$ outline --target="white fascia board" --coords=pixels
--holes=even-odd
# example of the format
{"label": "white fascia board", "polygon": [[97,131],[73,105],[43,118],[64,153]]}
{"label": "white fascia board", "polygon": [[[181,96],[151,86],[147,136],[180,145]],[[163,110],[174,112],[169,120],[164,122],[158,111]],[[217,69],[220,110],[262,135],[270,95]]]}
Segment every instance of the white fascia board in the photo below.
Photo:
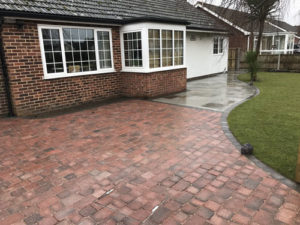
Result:
{"label": "white fascia board", "polygon": [[204,33],[220,34],[227,34],[229,33],[224,31],[220,31],[206,30],[202,30],[190,29],[186,28],[188,29],[185,31],[189,32]]}
{"label": "white fascia board", "polygon": [[251,33],[236,25],[231,22],[223,17],[222,17],[216,13],[209,9],[205,7],[200,3],[199,2],[195,5],[196,9],[197,7],[201,8],[209,13],[214,16],[231,26],[243,33],[245,35],[250,35]]}
{"label": "white fascia board", "polygon": [[[263,36],[271,36],[286,35],[287,34],[291,35],[295,35],[295,33],[293,32],[274,32],[270,33],[263,33]],[[254,35],[256,36],[260,33],[257,32],[255,32]]]}

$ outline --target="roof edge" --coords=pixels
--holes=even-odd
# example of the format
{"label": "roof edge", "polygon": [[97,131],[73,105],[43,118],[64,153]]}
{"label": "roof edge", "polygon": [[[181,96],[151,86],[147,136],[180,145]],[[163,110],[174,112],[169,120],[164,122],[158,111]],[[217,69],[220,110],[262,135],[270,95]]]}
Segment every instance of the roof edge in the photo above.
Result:
{"label": "roof edge", "polygon": [[144,22],[168,23],[170,24],[189,25],[190,23],[186,20],[178,19],[163,17],[153,17],[149,16],[143,17],[135,17],[127,19],[108,19],[102,18],[88,17],[78,16],[62,15],[43,13],[26,12],[22,11],[4,10],[0,10],[0,13],[2,17],[21,17],[35,19],[47,19],[56,20],[75,21],[92,23],[102,23],[122,25],[133,23]]}
{"label": "roof edge", "polygon": [[[10,10],[0,10],[0,13],[1,17],[21,17],[35,19],[44,19],[57,20],[74,21],[85,22],[92,23],[90,22],[96,23],[115,24],[122,25],[126,22],[122,19],[112,19],[98,18],[88,17],[78,16],[62,15],[43,13],[39,13],[29,12]],[[93,19],[93,21],[90,20]]]}
{"label": "roof edge", "polygon": [[249,35],[252,34],[248,31],[247,31],[240,27],[234,24],[225,18],[221,16],[217,13],[209,9],[199,2],[195,4],[196,9],[197,8],[200,8],[209,13],[217,18],[221,20],[227,24],[233,27],[241,32],[245,35]]}

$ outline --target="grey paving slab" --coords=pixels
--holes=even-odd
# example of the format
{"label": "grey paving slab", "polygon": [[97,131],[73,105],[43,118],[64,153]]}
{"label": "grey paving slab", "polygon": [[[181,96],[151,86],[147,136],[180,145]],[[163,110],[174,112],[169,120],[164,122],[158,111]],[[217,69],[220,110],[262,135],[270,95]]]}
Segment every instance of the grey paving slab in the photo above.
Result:
{"label": "grey paving slab", "polygon": [[188,82],[187,86],[187,90],[184,92],[173,94],[165,97],[154,99],[153,101],[178,105],[185,106],[208,109],[223,112],[227,109],[236,104],[254,95],[255,93],[255,88],[237,80],[237,74],[232,73],[226,74],[222,74],[212,77],[191,81]]}

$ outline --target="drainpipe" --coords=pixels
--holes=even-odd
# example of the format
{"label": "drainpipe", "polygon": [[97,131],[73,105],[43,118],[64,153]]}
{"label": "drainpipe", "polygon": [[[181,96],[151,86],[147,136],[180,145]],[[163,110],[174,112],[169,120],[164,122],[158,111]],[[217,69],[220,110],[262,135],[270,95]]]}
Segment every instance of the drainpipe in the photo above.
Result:
{"label": "drainpipe", "polygon": [[12,117],[14,115],[12,103],[12,98],[10,88],[9,78],[8,73],[5,56],[3,41],[2,36],[3,27],[4,19],[2,16],[0,19],[0,55],[2,70],[3,77],[4,79],[5,89],[7,97],[8,109],[9,111],[8,116]]}

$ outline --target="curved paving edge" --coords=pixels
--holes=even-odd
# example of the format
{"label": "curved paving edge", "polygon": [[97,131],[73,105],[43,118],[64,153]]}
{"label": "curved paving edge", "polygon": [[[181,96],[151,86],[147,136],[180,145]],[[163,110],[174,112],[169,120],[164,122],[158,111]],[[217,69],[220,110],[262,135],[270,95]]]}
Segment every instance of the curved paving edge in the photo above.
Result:
{"label": "curved paving edge", "polygon": [[[253,86],[256,90],[254,94],[251,96],[235,104],[227,109],[222,113],[221,122],[222,127],[223,131],[227,137],[238,150],[240,150],[242,145],[239,142],[234,136],[230,130],[229,125],[227,121],[230,112],[238,106],[259,95],[260,94],[260,90],[255,86]],[[293,181],[287,178],[280,174],[276,171],[262,162],[253,155],[248,155],[250,156],[245,156],[250,160],[257,166],[262,169],[270,175],[275,179],[277,180],[300,193],[300,185]],[[239,82],[246,83],[241,81],[237,79],[238,83]]]}

